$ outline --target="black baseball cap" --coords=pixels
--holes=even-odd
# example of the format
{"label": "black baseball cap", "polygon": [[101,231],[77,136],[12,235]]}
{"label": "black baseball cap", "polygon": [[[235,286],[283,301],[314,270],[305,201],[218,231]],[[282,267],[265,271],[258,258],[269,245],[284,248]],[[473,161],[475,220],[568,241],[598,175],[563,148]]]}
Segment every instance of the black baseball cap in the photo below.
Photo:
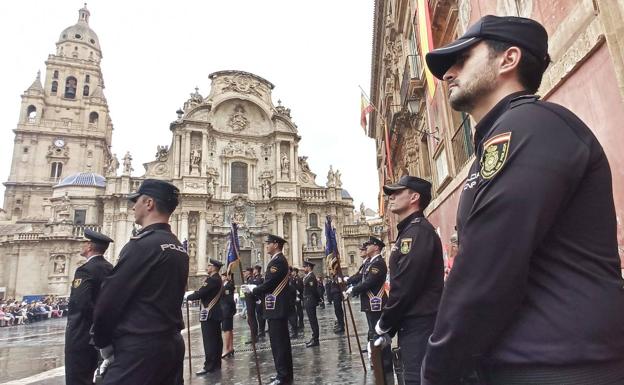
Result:
{"label": "black baseball cap", "polygon": [[162,180],[152,179],[145,179],[136,192],[128,195],[128,199],[133,202],[136,202],[139,196],[146,195],[159,200],[167,204],[171,208],[175,209],[177,207],[179,200],[179,189],[171,183]]}
{"label": "black baseball cap", "polygon": [[544,27],[537,21],[526,18],[510,16],[501,17],[490,15],[486,15],[469,27],[465,34],[450,44],[433,50],[426,55],[426,62],[429,69],[436,78],[441,79],[448,70],[456,61],[460,54],[483,40],[493,40],[510,43],[526,50],[544,63],[544,69],[550,61],[548,53],[548,35]]}
{"label": "black baseball cap", "polygon": [[397,192],[408,188],[414,191],[419,193],[424,198],[429,198],[426,200],[431,200],[431,183],[424,179],[417,177],[413,176],[405,175],[396,183],[383,186],[383,190],[386,195],[391,195]]}

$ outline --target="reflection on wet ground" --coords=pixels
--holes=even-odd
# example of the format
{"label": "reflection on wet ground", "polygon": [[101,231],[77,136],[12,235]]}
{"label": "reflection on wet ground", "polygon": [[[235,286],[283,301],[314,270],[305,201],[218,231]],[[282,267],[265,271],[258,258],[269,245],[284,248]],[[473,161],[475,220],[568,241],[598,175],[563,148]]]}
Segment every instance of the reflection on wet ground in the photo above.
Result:
{"label": "reflection on wet ground", "polygon": [[[53,319],[29,325],[0,328],[0,383],[15,385],[27,384],[64,385],[64,332],[66,319]],[[370,369],[365,376],[357,350],[355,339],[351,339],[353,354],[349,354],[346,336],[333,334],[334,316],[332,306],[325,309],[318,308],[319,321],[321,332],[321,347],[305,348],[305,344],[311,337],[311,331],[305,317],[305,334],[299,338],[292,340],[293,361],[296,384],[350,385],[375,384]],[[235,316],[235,354],[233,358],[224,359],[221,372],[197,378],[193,373],[201,369],[203,362],[203,350],[196,310],[191,310],[191,340],[193,374],[188,372],[188,350],[185,365],[185,384],[241,385],[257,383],[256,371],[251,346],[244,343],[249,340],[249,331],[246,320]],[[257,346],[261,374],[263,383],[269,383],[268,378],[275,374],[267,332],[267,338],[260,340]],[[363,345],[366,334],[366,323],[364,315],[358,311],[359,307],[358,300],[353,300],[353,307],[359,335]],[[183,335],[188,347],[186,330]]]}

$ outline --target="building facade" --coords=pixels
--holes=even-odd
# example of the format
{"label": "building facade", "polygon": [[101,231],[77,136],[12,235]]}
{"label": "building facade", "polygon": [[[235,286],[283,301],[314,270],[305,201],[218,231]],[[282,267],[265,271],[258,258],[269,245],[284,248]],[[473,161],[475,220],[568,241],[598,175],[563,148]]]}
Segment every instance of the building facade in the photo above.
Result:
{"label": "building facade", "polygon": [[[376,140],[380,186],[408,174],[420,176],[433,183],[433,199],[425,214],[436,227],[447,250],[454,230],[458,200],[470,165],[474,159],[472,140],[473,122],[464,114],[452,110],[448,102],[446,84],[426,76],[423,51],[419,31],[424,17],[418,12],[428,13],[433,48],[442,46],[461,36],[468,26],[487,14],[519,16],[533,18],[544,25],[549,35],[549,50],[553,63],[548,67],[538,93],[543,99],[563,105],[577,114],[593,131],[603,146],[611,166],[618,224],[618,238],[620,257],[624,259],[624,157],[618,149],[620,143],[624,143],[624,134],[617,126],[624,116],[624,28],[620,22],[624,13],[623,1],[595,0],[545,2],[534,0],[498,0],[494,1],[462,0],[376,0],[375,5],[371,80],[371,102],[377,107],[370,120],[369,136]],[[391,213],[385,212],[384,219],[392,240],[395,218]],[[387,203],[380,194],[382,210]],[[427,10],[421,9],[419,5],[426,5]]]}
{"label": "building facade", "polygon": [[[118,157],[110,152],[113,127],[109,116],[100,64],[102,54],[97,36],[89,27],[89,12],[85,7],[79,11],[78,22],[61,33],[56,52],[48,57],[44,83],[39,75],[23,95],[15,138],[11,173],[5,184],[4,208],[0,213],[0,296],[17,297],[40,294],[68,295],[74,270],[85,261],[79,254],[84,228],[98,229],[115,240],[105,255],[114,264],[122,247],[137,228],[127,195],[136,191],[145,178],[165,179],[180,188],[180,203],[169,222],[181,241],[187,240],[190,259],[190,287],[196,287],[204,274],[208,258],[225,260],[230,226],[234,221],[239,227],[240,254],[243,266],[268,263],[263,240],[268,232],[287,238],[285,253],[292,265],[301,267],[304,259],[317,260],[317,275],[325,273],[324,228],[325,216],[331,215],[339,237],[342,256],[355,255],[358,246],[369,234],[369,227],[354,212],[353,199],[343,187],[339,170],[328,170],[326,185],[319,185],[306,157],[299,154],[298,145],[301,139],[288,108],[272,100],[273,84],[259,76],[241,71],[220,71],[210,75],[210,92],[204,97],[196,90],[177,113],[177,119],[169,124],[169,134],[157,148],[154,159],[144,164],[145,173],[134,177],[131,153]],[[359,262],[346,259],[342,265],[355,271]]]}

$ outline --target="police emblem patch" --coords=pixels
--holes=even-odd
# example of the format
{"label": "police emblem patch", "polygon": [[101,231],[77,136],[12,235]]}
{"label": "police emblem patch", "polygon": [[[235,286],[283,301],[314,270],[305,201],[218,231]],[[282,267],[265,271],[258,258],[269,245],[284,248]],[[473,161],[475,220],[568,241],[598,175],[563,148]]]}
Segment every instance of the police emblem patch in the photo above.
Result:
{"label": "police emblem patch", "polygon": [[272,266],[270,269],[271,273],[275,273],[279,270],[274,266]]}
{"label": "police emblem patch", "polygon": [[511,136],[511,132],[500,134],[493,137],[486,141],[483,145],[484,150],[480,161],[481,171],[480,169],[481,176],[485,179],[491,179],[503,166],[508,156]]}
{"label": "police emblem patch", "polygon": [[313,282],[312,281],[308,284],[311,286],[313,286]]}
{"label": "police emblem patch", "polygon": [[379,273],[379,269],[375,267],[374,267],[370,269],[371,273],[373,274],[377,274]]}
{"label": "police emblem patch", "polygon": [[74,279],[72,283],[73,288],[77,288],[81,285],[81,281],[83,280],[79,279]]}
{"label": "police emblem patch", "polygon": [[405,239],[401,239],[400,248],[400,250],[402,254],[406,254],[410,251],[412,242],[412,240],[411,238],[407,238]]}

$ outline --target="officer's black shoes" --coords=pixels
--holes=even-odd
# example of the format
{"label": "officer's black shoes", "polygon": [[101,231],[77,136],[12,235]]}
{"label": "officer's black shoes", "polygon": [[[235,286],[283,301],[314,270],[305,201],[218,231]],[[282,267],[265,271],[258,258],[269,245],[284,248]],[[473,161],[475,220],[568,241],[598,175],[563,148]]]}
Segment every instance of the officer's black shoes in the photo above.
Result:
{"label": "officer's black shoes", "polygon": [[235,352],[234,350],[231,351],[222,355],[222,359],[226,358],[233,357]]}
{"label": "officer's black shoes", "polygon": [[275,378],[276,379],[270,380],[273,381],[268,384],[270,385],[291,385],[292,383],[292,381],[288,381]]}
{"label": "officer's black shoes", "polygon": [[195,373],[195,374],[199,376],[208,374],[208,371],[204,369],[203,369],[199,371]]}
{"label": "officer's black shoes", "polygon": [[313,339],[306,343],[306,348],[317,346],[319,346],[319,340],[315,339]]}
{"label": "officer's black shoes", "polygon": [[266,337],[266,333],[264,332],[260,332],[258,335],[259,338],[263,338]]}
{"label": "officer's black shoes", "polygon": [[299,337],[298,333],[296,331],[294,334],[293,332],[290,336],[290,339],[298,339]]}
{"label": "officer's black shoes", "polygon": [[338,327],[334,329],[334,333],[338,334],[343,333],[344,333],[345,329],[342,327]]}

